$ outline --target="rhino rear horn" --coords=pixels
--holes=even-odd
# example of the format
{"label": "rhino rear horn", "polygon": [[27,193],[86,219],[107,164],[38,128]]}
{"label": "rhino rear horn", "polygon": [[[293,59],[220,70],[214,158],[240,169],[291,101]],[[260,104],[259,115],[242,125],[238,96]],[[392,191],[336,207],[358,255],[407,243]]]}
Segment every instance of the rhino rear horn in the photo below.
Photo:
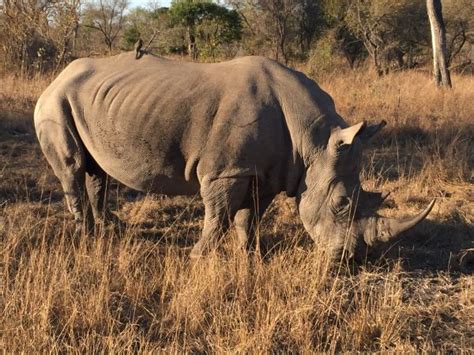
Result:
{"label": "rhino rear horn", "polygon": [[362,207],[366,209],[372,210],[376,210],[375,211],[379,209],[390,194],[390,192],[373,192],[369,191],[361,190],[360,195],[360,202]]}

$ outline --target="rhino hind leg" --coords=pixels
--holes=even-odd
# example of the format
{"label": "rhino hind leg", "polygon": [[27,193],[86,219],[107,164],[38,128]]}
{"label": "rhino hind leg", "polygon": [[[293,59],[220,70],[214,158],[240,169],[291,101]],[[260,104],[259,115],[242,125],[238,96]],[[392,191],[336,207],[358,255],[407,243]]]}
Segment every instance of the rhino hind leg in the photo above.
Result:
{"label": "rhino hind leg", "polygon": [[190,256],[192,258],[198,258],[203,255],[214,249],[219,239],[228,229],[238,210],[240,209],[246,198],[250,182],[250,178],[244,177],[238,177],[234,178],[219,178],[214,180],[204,179],[201,188],[201,195],[203,199],[205,210],[204,224],[201,237],[192,250]]}
{"label": "rhino hind leg", "polygon": [[73,214],[76,225],[76,232],[80,233],[83,230],[87,232],[91,230],[93,223],[93,217],[84,188],[85,184],[84,177],[85,179],[84,173],[75,172],[75,171],[73,172],[67,172],[62,174],[61,177],[58,176],[64,191],[66,201],[69,211]]}
{"label": "rhino hind leg", "polygon": [[245,249],[249,252],[259,252],[258,237],[258,225],[264,213],[272,201],[275,196],[259,196],[254,192],[253,192],[247,196],[247,200],[243,207],[237,211],[234,220],[238,238],[238,244],[240,248]]}
{"label": "rhino hind leg", "polygon": [[84,148],[73,127],[69,127],[64,120],[56,120],[49,118],[42,120],[35,117],[36,121],[36,128],[41,148],[53,170],[55,174],[59,179],[63,189],[68,209],[73,214],[76,224],[76,231],[81,231],[85,225],[87,231],[91,225],[92,217],[85,191],[85,153]]}

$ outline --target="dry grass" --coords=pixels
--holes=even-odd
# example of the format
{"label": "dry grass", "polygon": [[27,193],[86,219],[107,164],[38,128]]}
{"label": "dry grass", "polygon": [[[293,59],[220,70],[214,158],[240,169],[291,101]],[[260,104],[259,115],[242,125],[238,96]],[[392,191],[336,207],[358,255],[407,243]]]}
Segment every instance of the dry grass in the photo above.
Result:
{"label": "dry grass", "polygon": [[427,221],[393,245],[383,247],[384,257],[369,255],[367,265],[330,269],[322,251],[307,240],[291,200],[279,197],[263,220],[260,231],[265,258],[248,260],[245,255],[233,251],[234,233],[228,236],[222,251],[193,264],[186,257],[190,246],[198,239],[203,211],[198,199],[140,196],[121,186],[114,186],[112,201],[115,212],[129,223],[125,230],[102,230],[92,236],[73,237],[71,218],[65,211],[59,185],[40,152],[32,129],[33,102],[49,80],[38,78],[29,82],[3,77],[0,86],[0,348],[9,352],[64,351],[141,351],[246,352],[289,351],[293,352],[380,351],[474,351],[473,204],[472,174],[473,158],[474,77],[454,77],[454,90],[436,90],[428,77],[420,73],[401,73],[378,79],[365,72],[327,77],[321,85],[333,95],[340,111],[350,121],[377,118],[388,120],[389,126],[367,152],[364,178],[366,187],[392,190],[392,196],[381,213],[388,215],[404,215],[418,210],[434,196],[439,198],[437,205]]}

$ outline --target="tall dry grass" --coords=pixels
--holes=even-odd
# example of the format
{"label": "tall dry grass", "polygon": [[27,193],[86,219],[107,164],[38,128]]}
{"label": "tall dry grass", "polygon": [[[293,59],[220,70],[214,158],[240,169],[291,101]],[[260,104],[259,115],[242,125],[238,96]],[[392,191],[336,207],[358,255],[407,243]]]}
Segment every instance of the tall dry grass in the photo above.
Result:
{"label": "tall dry grass", "polygon": [[271,206],[260,227],[260,235],[265,258],[250,258],[234,249],[235,237],[233,232],[224,238],[222,250],[192,264],[187,258],[189,249],[199,236],[203,211],[198,199],[141,196],[114,184],[111,203],[115,212],[128,223],[127,227],[99,229],[95,235],[74,236],[71,218],[65,210],[59,185],[38,148],[31,125],[33,102],[49,80],[39,78],[29,81],[7,77],[1,79],[0,96],[0,348],[10,352],[97,352],[101,351],[224,352],[326,352],[385,351],[396,352],[443,351],[469,352],[474,351],[474,289],[472,271],[473,216],[472,163],[474,78],[454,76],[454,90],[446,91],[434,88],[429,77],[419,73],[398,73],[379,79],[368,73],[354,72],[325,78],[321,84],[334,98],[340,113],[353,123],[363,119],[386,119],[390,125],[367,151],[363,176],[366,187],[392,190],[392,197],[380,213],[399,216],[417,211],[432,197],[438,197],[437,206],[426,222],[390,246],[383,246],[362,265],[330,266],[322,250],[308,241],[291,200],[280,197]]}

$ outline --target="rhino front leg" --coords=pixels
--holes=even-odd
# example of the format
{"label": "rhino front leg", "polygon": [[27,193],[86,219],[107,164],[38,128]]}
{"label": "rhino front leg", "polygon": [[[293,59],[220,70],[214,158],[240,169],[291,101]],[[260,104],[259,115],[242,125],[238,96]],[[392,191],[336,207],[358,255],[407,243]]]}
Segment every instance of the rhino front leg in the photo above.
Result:
{"label": "rhino front leg", "polygon": [[[254,252],[259,250],[257,243],[257,227],[264,213],[273,200],[274,196],[268,196],[256,198],[257,197],[248,196],[248,202],[246,203],[244,208],[239,209],[235,216],[234,221],[238,237],[238,244],[240,248],[244,248],[249,252]],[[256,213],[257,209],[259,213]]]}
{"label": "rhino front leg", "polygon": [[230,223],[234,218],[236,213],[241,207],[245,200],[249,186],[250,178],[244,177],[240,178],[222,178],[211,180],[204,178],[201,187],[201,194],[205,207],[205,213],[204,224],[201,238],[191,251],[190,258],[198,258],[203,254],[205,254],[216,247],[216,243],[223,234],[228,230]]}

